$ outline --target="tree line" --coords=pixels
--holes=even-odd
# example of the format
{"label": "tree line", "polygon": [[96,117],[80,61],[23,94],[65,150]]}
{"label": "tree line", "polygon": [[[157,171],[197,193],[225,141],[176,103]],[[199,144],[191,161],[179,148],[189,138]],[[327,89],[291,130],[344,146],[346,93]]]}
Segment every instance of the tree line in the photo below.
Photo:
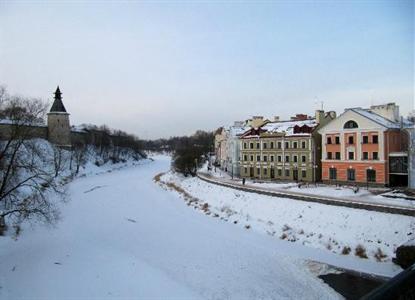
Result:
{"label": "tree line", "polygon": [[177,171],[185,175],[195,175],[198,168],[207,160],[209,153],[213,153],[214,133],[198,130],[194,134],[189,136],[173,137],[166,139],[160,139],[148,141],[143,141],[143,148],[150,151],[165,151],[172,154],[172,167]]}

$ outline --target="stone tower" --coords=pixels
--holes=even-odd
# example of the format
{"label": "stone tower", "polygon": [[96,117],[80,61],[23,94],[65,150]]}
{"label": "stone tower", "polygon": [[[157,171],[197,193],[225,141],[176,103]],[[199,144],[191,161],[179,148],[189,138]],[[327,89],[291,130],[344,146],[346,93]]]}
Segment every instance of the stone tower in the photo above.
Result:
{"label": "stone tower", "polygon": [[69,113],[67,113],[62,101],[62,94],[58,86],[55,92],[54,101],[49,113],[47,114],[48,138],[50,142],[59,146],[67,147],[71,147],[71,134],[69,118]]}

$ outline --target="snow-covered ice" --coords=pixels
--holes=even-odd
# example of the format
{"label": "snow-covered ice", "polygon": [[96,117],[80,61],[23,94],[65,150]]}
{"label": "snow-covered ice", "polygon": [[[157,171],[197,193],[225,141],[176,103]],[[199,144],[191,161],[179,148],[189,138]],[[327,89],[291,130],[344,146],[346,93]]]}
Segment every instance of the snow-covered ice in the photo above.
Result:
{"label": "snow-covered ice", "polygon": [[175,194],[161,188],[152,181],[154,175],[169,168],[170,162],[168,157],[158,157],[155,161],[109,173],[78,178],[68,186],[70,200],[62,209],[63,219],[53,228],[24,226],[22,233],[15,242],[10,236],[0,237],[0,299],[75,299],[148,298],[265,299],[336,299],[341,297],[307,269],[303,259],[327,256],[335,258],[334,254],[286,242],[221,221],[217,218],[210,218],[189,207]]}

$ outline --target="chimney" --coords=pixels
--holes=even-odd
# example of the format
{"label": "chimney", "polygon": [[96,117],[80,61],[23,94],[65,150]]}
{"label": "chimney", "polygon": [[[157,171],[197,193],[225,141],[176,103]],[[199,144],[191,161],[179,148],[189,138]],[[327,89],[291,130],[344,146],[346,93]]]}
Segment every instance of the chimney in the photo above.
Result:
{"label": "chimney", "polygon": [[280,117],[278,116],[274,116],[274,122],[279,122],[280,121]]}
{"label": "chimney", "polygon": [[386,103],[388,104],[378,105],[372,105],[369,110],[377,114],[382,116],[387,119],[394,122],[398,122],[400,121],[399,110],[399,106],[398,106],[394,103]]}
{"label": "chimney", "polygon": [[320,124],[322,123],[325,117],[324,110],[316,110],[315,113],[315,118],[317,123]]}
{"label": "chimney", "polygon": [[244,125],[244,121],[234,121],[234,127],[243,127]]}
{"label": "chimney", "polygon": [[264,117],[262,116],[253,116],[252,118],[251,127],[256,128],[257,128],[263,124],[263,121]]}
{"label": "chimney", "polygon": [[302,121],[307,120],[308,116],[305,114],[296,114],[295,117],[291,117],[291,120],[294,121]]}

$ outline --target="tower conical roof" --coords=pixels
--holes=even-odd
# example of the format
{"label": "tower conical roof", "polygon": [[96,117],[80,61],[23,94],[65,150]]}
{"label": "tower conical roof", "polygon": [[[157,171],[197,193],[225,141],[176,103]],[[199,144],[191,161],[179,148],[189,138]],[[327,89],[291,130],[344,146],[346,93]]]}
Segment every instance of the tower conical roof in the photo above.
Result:
{"label": "tower conical roof", "polygon": [[66,110],[63,104],[62,99],[62,94],[58,86],[54,94],[55,94],[54,101],[50,110],[50,112],[66,112]]}

